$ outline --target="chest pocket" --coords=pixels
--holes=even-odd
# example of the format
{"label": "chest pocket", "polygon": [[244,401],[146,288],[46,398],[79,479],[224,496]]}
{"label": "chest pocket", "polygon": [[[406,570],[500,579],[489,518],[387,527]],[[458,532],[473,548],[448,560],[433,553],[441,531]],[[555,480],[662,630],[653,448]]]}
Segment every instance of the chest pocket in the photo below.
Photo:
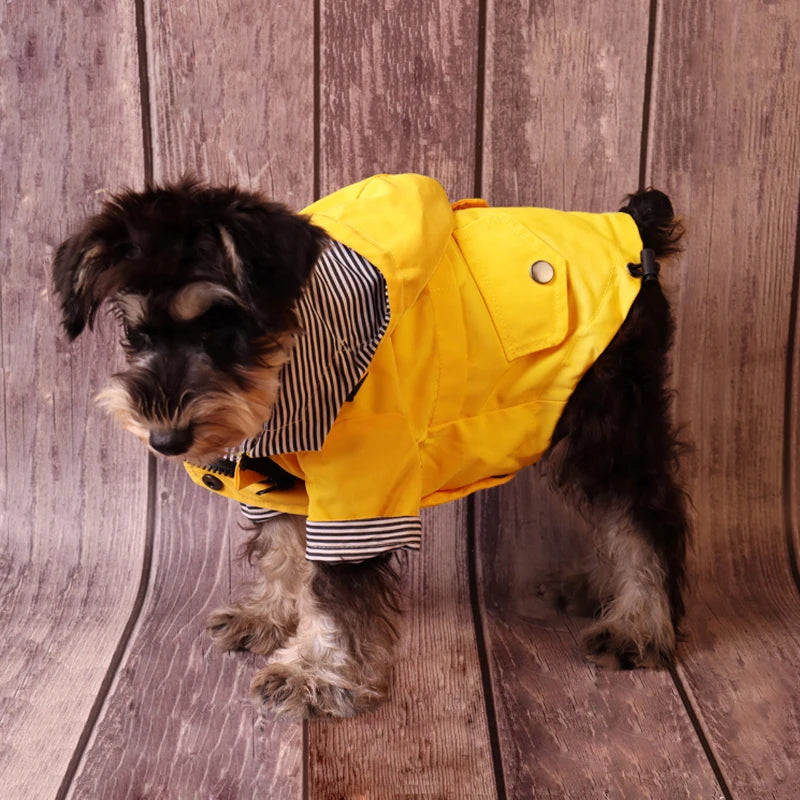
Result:
{"label": "chest pocket", "polygon": [[566,262],[561,255],[522,224],[501,214],[491,214],[454,231],[454,235],[485,303],[508,361],[522,356],[560,344],[566,337],[568,329],[568,312]]}

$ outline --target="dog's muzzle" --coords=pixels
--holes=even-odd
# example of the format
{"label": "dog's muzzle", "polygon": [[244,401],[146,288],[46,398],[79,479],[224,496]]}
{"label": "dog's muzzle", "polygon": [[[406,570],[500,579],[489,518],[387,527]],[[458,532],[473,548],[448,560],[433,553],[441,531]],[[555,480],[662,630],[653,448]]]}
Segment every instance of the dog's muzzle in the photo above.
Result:
{"label": "dog's muzzle", "polygon": [[151,448],[164,455],[170,456],[179,455],[187,452],[190,448],[193,442],[193,433],[191,427],[179,429],[159,430],[150,431],[149,442]]}

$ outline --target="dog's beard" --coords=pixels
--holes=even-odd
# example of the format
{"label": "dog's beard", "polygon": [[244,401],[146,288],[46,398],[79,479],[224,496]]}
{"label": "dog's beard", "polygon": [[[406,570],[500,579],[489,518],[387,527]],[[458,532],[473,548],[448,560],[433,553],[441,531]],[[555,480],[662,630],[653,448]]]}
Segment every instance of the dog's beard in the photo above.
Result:
{"label": "dog's beard", "polygon": [[151,431],[159,429],[180,429],[192,427],[192,443],[187,451],[172,457],[177,460],[187,460],[199,463],[207,463],[223,456],[239,447],[243,441],[256,437],[263,429],[264,423],[268,420],[278,392],[280,371],[288,356],[287,348],[283,347],[271,351],[269,364],[237,369],[238,381],[228,377],[219,377],[202,391],[185,392],[171,411],[165,397],[152,399],[148,404],[149,408],[145,414],[129,391],[130,373],[123,373],[113,376],[110,386],[99,394],[96,400],[120,425],[147,445],[149,450],[162,456],[149,445]]}

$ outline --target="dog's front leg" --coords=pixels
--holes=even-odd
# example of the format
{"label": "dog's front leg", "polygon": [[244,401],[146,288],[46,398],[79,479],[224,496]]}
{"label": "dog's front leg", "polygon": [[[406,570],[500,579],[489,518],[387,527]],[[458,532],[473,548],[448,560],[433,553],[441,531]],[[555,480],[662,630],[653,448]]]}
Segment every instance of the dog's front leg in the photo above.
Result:
{"label": "dog's front leg", "polygon": [[215,611],[208,620],[207,628],[214,644],[224,650],[247,650],[262,655],[269,655],[291,637],[297,630],[301,598],[313,575],[313,565],[305,560],[305,518],[301,516],[281,515],[273,520],[260,524],[244,546],[243,555],[251,562],[255,560],[263,576],[263,581],[249,597]]}
{"label": "dog's front leg", "polygon": [[374,707],[387,697],[399,614],[397,598],[397,575],[391,563],[391,554],[357,564],[312,563],[310,579],[305,585],[298,602],[299,617],[296,632],[274,656],[273,660],[255,676],[251,688],[254,697],[279,713],[294,716],[351,716]]}

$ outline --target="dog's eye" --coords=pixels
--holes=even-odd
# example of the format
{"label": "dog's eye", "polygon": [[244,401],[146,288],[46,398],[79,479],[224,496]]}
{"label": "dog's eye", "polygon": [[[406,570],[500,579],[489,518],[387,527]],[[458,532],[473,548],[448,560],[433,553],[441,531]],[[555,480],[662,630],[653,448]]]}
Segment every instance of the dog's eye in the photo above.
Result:
{"label": "dog's eye", "polygon": [[202,336],[201,341],[203,348],[207,354],[215,358],[221,358],[226,356],[231,357],[235,356],[241,345],[242,335],[238,329],[233,327],[222,327],[207,332]]}
{"label": "dog's eye", "polygon": [[140,328],[132,328],[126,325],[125,328],[125,338],[122,343],[125,349],[131,352],[140,352],[149,348],[152,343],[152,338],[148,333]]}

